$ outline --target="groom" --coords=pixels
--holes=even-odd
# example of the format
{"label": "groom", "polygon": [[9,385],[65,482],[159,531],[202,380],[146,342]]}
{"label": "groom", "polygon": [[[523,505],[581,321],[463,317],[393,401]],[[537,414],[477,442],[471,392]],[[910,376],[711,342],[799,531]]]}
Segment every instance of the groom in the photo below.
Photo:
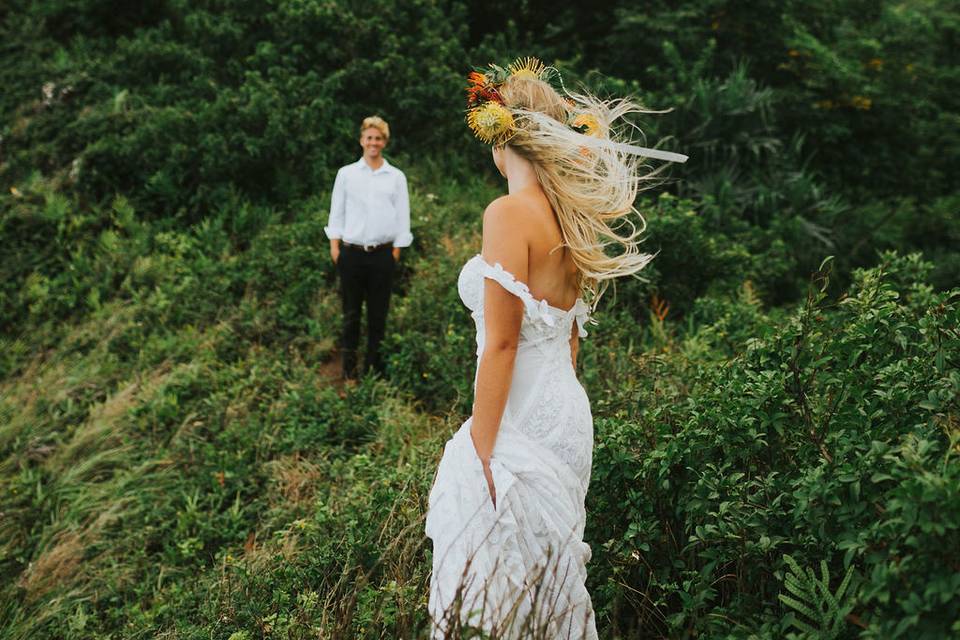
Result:
{"label": "groom", "polygon": [[371,370],[383,374],[383,362],[380,352],[380,345],[384,335],[394,270],[400,258],[401,248],[411,245],[409,202],[406,178],[403,172],[389,164],[382,154],[390,136],[389,125],[379,116],[370,116],[361,123],[359,142],[364,154],[361,159],[338,170],[333,190],[329,218],[325,232],[330,241],[331,256],[339,275],[343,314],[342,343],[342,370],[344,379],[355,379],[357,375],[357,350],[359,341],[361,307],[366,302],[368,333],[364,372]]}

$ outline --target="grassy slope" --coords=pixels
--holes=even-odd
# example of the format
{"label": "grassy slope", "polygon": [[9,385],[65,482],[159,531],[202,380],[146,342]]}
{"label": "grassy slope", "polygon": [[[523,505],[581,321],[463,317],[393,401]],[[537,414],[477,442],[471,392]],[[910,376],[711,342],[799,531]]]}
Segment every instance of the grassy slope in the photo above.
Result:
{"label": "grassy slope", "polygon": [[[415,530],[447,421],[418,411],[414,399],[391,384],[367,380],[358,387],[342,389],[330,376],[339,305],[332,274],[310,254],[326,255],[315,234],[322,221],[305,214],[298,223],[268,225],[249,251],[221,256],[220,267],[201,274],[220,284],[238,277],[248,280],[246,290],[213,311],[201,299],[210,283],[194,282],[196,232],[169,241],[176,248],[140,258],[158,265],[146,286],[131,285],[142,297],[111,302],[67,327],[49,327],[49,336],[30,336],[34,344],[52,343],[54,348],[30,355],[30,344],[9,345],[21,355],[21,368],[2,385],[2,532],[6,633],[19,637],[93,637],[97,629],[135,635],[170,626],[228,605],[229,598],[208,600],[194,579],[219,585],[225,567],[260,567],[274,563],[274,552],[311,557],[323,550],[298,539],[317,528],[331,551],[340,541],[347,548],[381,526]],[[468,203],[456,202],[449,184],[445,205],[432,205],[436,195],[416,194],[414,203],[421,216],[414,222],[422,243],[440,243],[458,258],[477,240],[475,226],[456,228],[491,189],[477,182]],[[369,506],[364,477],[387,466],[407,471],[406,498],[389,520],[358,530],[342,518],[341,510]],[[305,295],[309,322],[301,327],[283,326],[276,308],[290,302],[295,282],[275,282],[271,259],[286,267],[317,269],[321,286]],[[414,258],[405,285],[416,289],[422,282],[413,273],[434,274],[438,287],[448,288],[434,256]],[[402,333],[403,317],[416,312],[416,300],[396,298],[393,330]],[[327,579],[340,579],[340,563],[353,564],[332,551]],[[370,565],[378,544],[370,538],[358,568]],[[445,228],[431,230],[431,215],[445,218]],[[402,540],[414,540],[422,561],[420,530]],[[422,575],[413,596],[421,610]],[[262,618],[265,611],[258,609],[240,619]],[[470,374],[466,363],[457,363],[465,380]]]}
{"label": "grassy slope", "polygon": [[[421,529],[426,497],[443,441],[465,415],[473,369],[472,325],[455,297],[456,268],[478,247],[479,210],[497,190],[484,182],[450,182],[424,174],[414,195],[419,250],[410,253],[391,318],[391,378],[342,389],[329,376],[339,306],[316,217],[308,211],[268,223],[247,248],[231,248],[209,225],[166,237],[150,254],[138,257],[123,284],[125,294],[72,323],[29,338],[50,347],[38,353],[21,344],[20,368],[0,385],[0,550],[4,638],[119,638],[408,637],[423,629],[430,553]],[[605,308],[583,350],[583,373],[598,419],[598,447],[588,535],[593,543],[592,586],[605,633],[678,636],[690,628],[740,635],[750,628],[775,637],[790,625],[775,600],[779,586],[768,567],[781,567],[780,551],[807,552],[840,535],[826,530],[812,537],[780,519],[799,492],[845,470],[838,464],[820,469],[823,443],[806,435],[786,378],[774,379],[788,355],[804,312],[766,311],[746,283],[696,308],[702,321],[685,327],[636,305],[630,285],[620,290],[621,309]],[[944,493],[929,498],[951,510],[958,497],[942,486],[958,476],[948,448],[956,447],[955,374],[926,366],[937,345],[913,329],[937,307],[930,291],[902,286],[906,300],[885,310],[906,328],[908,351],[895,352],[896,337],[864,337],[874,347],[859,385],[895,390],[902,376],[882,372],[897,365],[918,370],[902,401],[904,417],[876,437],[894,445],[902,435],[922,430],[933,447],[915,463]],[[757,511],[752,493],[706,486],[686,468],[719,464],[718,478],[734,479],[741,466],[752,482],[782,476],[794,485],[786,506]],[[824,312],[834,325],[812,342],[830,346],[828,370],[848,357],[841,327],[862,327],[885,308],[873,299]],[[730,499],[766,543],[730,545],[723,501]],[[855,416],[879,400],[855,394],[846,423],[825,435],[828,446],[844,450],[843,429],[870,428]],[[942,392],[944,429],[933,416],[916,427],[917,403],[935,388]],[[839,388],[828,380],[810,388],[815,421],[825,417]],[[767,417],[765,431],[736,445],[745,432],[722,416]],[[956,521],[946,519],[922,544],[949,545],[956,539]],[[876,605],[857,611],[877,628],[899,615]],[[678,561],[697,570],[671,585]],[[869,565],[870,541],[852,557]],[[767,437],[785,457],[768,460]],[[830,521],[831,512],[814,510],[810,518]],[[950,553],[923,562],[955,563]],[[746,377],[730,380],[730,363]],[[731,402],[726,385],[742,385]],[[683,603],[681,593],[695,593],[697,602]],[[898,529],[882,540],[907,539]],[[949,324],[955,303],[938,322]]]}

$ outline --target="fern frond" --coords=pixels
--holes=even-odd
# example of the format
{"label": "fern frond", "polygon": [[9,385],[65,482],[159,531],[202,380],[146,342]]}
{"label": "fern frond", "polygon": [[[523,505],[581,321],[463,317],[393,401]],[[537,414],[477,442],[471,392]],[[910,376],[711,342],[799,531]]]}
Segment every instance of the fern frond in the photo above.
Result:
{"label": "fern frond", "polygon": [[[817,620],[819,616],[805,604],[789,596],[783,594],[779,594],[778,597],[781,601],[803,615],[813,620]],[[798,620],[795,622],[802,622]]]}
{"label": "fern frond", "polygon": [[838,600],[842,600],[843,596],[851,581],[853,573],[853,566],[851,565],[848,569],[844,578],[836,593],[836,597]]}
{"label": "fern frond", "polygon": [[802,582],[792,574],[786,574],[784,581],[784,585],[789,592],[798,597],[810,600],[810,594],[806,584]]}
{"label": "fern frond", "polygon": [[793,557],[788,554],[784,554],[783,558],[793,574],[799,575],[803,576],[803,571]]}
{"label": "fern frond", "polygon": [[829,586],[829,582],[818,582],[815,583],[817,588],[820,592],[821,601],[824,606],[820,607],[824,614],[825,620],[834,618],[839,608],[838,601],[831,592]]}
{"label": "fern frond", "polygon": [[794,613],[788,623],[804,633],[812,635],[823,640],[833,640],[841,634],[846,623],[846,616],[853,608],[854,589],[848,591],[853,573],[853,566],[849,567],[835,593],[830,590],[830,573],[826,560],[820,560],[820,576],[811,568],[804,569],[790,556],[785,554],[783,558],[789,569],[783,576],[783,588],[792,595],[778,594],[778,600],[808,620],[799,619]]}

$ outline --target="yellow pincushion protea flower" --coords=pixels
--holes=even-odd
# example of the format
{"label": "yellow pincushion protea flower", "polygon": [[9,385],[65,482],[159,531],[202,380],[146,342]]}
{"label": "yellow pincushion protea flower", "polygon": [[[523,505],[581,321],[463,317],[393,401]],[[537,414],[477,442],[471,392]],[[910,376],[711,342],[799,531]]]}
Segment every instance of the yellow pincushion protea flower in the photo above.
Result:
{"label": "yellow pincushion protea flower", "polygon": [[594,115],[589,113],[581,113],[574,118],[571,124],[574,129],[585,135],[599,138],[604,137],[604,132],[600,123]]}
{"label": "yellow pincushion protea flower", "polygon": [[519,58],[507,67],[512,76],[522,78],[541,79],[542,75],[545,70],[545,65],[538,59],[534,57],[528,57],[524,58]]}
{"label": "yellow pincushion protea flower", "polygon": [[489,101],[469,111],[467,115],[467,123],[478,139],[487,144],[502,142],[509,138],[513,131],[514,121],[512,114],[506,107],[496,101]]}

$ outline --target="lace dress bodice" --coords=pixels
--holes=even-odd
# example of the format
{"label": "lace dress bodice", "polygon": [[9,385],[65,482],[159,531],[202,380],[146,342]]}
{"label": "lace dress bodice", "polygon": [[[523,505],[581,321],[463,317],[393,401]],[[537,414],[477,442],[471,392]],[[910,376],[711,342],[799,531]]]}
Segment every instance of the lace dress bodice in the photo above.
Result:
{"label": "lace dress bodice", "polygon": [[465,264],[458,279],[458,290],[461,300],[470,311],[476,326],[477,357],[483,353],[485,335],[483,298],[485,278],[492,279],[523,302],[524,310],[512,382],[503,419],[528,436],[541,442],[571,467],[582,482],[584,492],[589,481],[592,446],[592,419],[587,397],[575,374],[571,357],[570,340],[575,323],[579,337],[587,337],[586,325],[589,321],[589,307],[579,297],[570,310],[561,310],[533,297],[527,286],[498,264],[490,264],[477,254]]}
{"label": "lace dress bodice", "polygon": [[[571,324],[574,320],[577,324],[579,337],[587,337],[585,326],[589,321],[588,306],[580,297],[570,310],[563,310],[548,304],[546,300],[538,300],[534,298],[526,284],[519,281],[498,263],[491,265],[485,261],[481,255],[476,255],[467,262],[462,269],[458,281],[458,290],[461,300],[471,312],[479,330],[483,328],[483,280],[488,277],[499,283],[503,288],[517,296],[523,303],[525,308],[524,321],[521,327],[521,344],[540,344],[554,340],[569,340],[571,332]],[[478,332],[478,355],[482,353],[483,341],[483,333]]]}

